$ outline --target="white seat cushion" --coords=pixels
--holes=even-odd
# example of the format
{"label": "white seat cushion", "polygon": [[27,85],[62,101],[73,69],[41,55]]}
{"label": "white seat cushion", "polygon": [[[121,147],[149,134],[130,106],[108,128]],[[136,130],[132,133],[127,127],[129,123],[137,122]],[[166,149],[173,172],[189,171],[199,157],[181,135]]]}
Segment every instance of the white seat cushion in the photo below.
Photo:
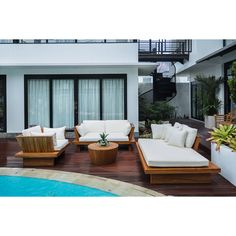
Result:
{"label": "white seat cushion", "polygon": [[99,133],[91,132],[89,133],[88,133],[85,135],[79,138],[79,141],[82,142],[96,142],[100,139],[102,138],[100,137]]}
{"label": "white seat cushion", "polygon": [[127,136],[130,133],[131,127],[130,123],[126,120],[106,120],[105,123],[105,132],[108,134],[118,133],[122,133]]}
{"label": "white seat cushion", "polygon": [[31,132],[34,132],[41,133],[41,127],[39,126],[35,126],[30,128],[29,128],[22,131],[22,135],[25,136],[31,136]]}
{"label": "white seat cushion", "polygon": [[56,139],[59,140],[65,140],[65,130],[66,126],[58,128],[43,128],[44,133],[49,133],[47,132],[52,133],[52,132],[56,133]]}
{"label": "white seat cushion", "polygon": [[127,136],[122,133],[113,133],[109,134],[107,138],[109,142],[110,141],[128,141],[129,140],[128,136]]}
{"label": "white seat cushion", "polygon": [[90,120],[92,121],[87,120],[89,121],[83,121],[83,129],[86,131],[83,133],[91,133],[89,132],[96,133],[101,133],[105,132],[105,122],[103,121],[98,120],[94,121]]}
{"label": "white seat cushion", "polygon": [[148,166],[153,167],[202,167],[207,166],[209,165],[209,161],[204,157],[191,148],[182,148],[168,145],[165,141],[156,139],[139,139],[138,142],[141,149],[144,157]]}
{"label": "white seat cushion", "polygon": [[57,140],[57,144],[58,145],[54,146],[54,150],[59,151],[63,148],[68,144],[68,140],[66,139],[62,140]]}

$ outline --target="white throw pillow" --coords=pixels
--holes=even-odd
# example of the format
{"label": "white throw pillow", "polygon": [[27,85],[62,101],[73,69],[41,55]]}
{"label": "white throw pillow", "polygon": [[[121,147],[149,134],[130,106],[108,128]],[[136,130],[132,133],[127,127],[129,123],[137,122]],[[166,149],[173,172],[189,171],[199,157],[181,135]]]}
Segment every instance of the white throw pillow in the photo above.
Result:
{"label": "white throw pillow", "polygon": [[152,136],[153,139],[160,139],[162,135],[162,127],[163,129],[162,125],[158,124],[151,124]]}
{"label": "white throw pillow", "polygon": [[162,132],[161,139],[165,139],[167,134],[167,129],[168,127],[172,127],[172,125],[168,123],[169,124],[162,124]]}
{"label": "white throw pillow", "polygon": [[31,127],[22,131],[22,135],[25,136],[31,136],[31,132],[36,132],[41,133],[41,128],[38,124],[38,126]]}
{"label": "white throw pillow", "polygon": [[183,126],[183,130],[187,131],[187,135],[185,145],[185,147],[191,148],[193,145],[195,141],[197,134],[197,129],[189,127],[190,126],[184,125]]}
{"label": "white throw pillow", "polygon": [[85,136],[87,134],[87,130],[85,125],[82,123],[81,125],[77,126],[76,127],[77,130],[81,137]]}
{"label": "white throw pillow", "polygon": [[172,131],[176,129],[177,128],[175,128],[171,126],[169,127],[167,127],[166,134],[164,141],[168,142],[169,139],[172,134]]}
{"label": "white throw pillow", "polygon": [[175,128],[175,129],[172,130],[172,133],[170,137],[169,136],[168,144],[171,145],[179,147],[184,147],[185,145],[187,135],[187,131],[185,130],[180,130]]}
{"label": "white throw pillow", "polygon": [[65,138],[65,130],[66,126],[58,128],[43,128],[44,132],[45,133],[52,132],[56,133],[56,139],[59,140],[64,140]]}
{"label": "white throw pillow", "polygon": [[41,133],[37,132],[31,132],[31,136],[50,136],[48,137],[52,136],[53,138],[53,145],[56,146],[57,146],[57,144],[56,133],[54,132]]}
{"label": "white throw pillow", "polygon": [[153,139],[164,139],[166,135],[167,129],[167,127],[171,127],[171,124],[151,124],[152,134]]}
{"label": "white throw pillow", "polygon": [[183,129],[183,125],[177,122],[176,121],[173,127],[181,130]]}

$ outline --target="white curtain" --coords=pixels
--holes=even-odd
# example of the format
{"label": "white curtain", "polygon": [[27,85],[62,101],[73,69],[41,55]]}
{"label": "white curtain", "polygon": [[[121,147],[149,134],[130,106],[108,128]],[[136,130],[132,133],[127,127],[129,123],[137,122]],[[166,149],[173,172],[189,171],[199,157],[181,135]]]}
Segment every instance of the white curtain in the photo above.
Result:
{"label": "white curtain", "polygon": [[79,88],[78,89],[78,98],[79,102],[78,103],[79,119],[79,123],[80,123],[84,120],[99,120],[100,118],[100,85],[99,80],[93,79],[81,79],[78,84]]}
{"label": "white curtain", "polygon": [[102,90],[103,98],[103,119],[106,120],[115,120],[124,119],[124,80],[122,79],[104,79],[103,82],[103,92]]}
{"label": "white curtain", "polygon": [[49,127],[49,80],[45,80],[31,79],[33,80],[28,80],[28,125],[30,126],[34,125],[38,125]]}
{"label": "white curtain", "polygon": [[74,81],[72,80],[53,80],[53,127],[60,127],[65,126],[68,128],[73,128],[74,126]]}

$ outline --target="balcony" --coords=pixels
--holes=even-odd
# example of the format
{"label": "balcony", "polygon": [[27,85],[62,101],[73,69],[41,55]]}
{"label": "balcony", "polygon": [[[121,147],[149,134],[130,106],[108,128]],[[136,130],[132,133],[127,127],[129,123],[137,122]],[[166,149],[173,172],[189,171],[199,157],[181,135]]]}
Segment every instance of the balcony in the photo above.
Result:
{"label": "balcony", "polygon": [[191,40],[139,40],[138,43],[139,57],[139,61],[146,62],[155,62],[162,61],[179,62],[184,63],[184,60],[188,60],[189,59],[189,55],[192,50],[192,44]]}

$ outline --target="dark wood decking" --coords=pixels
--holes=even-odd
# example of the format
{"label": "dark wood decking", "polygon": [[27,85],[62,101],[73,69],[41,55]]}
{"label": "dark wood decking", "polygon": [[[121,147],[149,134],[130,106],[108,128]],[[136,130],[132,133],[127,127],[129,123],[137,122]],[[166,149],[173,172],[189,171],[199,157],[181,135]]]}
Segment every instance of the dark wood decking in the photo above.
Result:
{"label": "dark wood decking", "polygon": [[[236,196],[236,188],[222,177],[219,175],[216,176],[211,184],[194,184],[176,185],[178,184],[170,185],[150,185],[149,182],[148,176],[144,175],[136,148],[133,144],[133,151],[128,151],[126,147],[120,149],[118,155],[116,163],[107,165],[99,166],[91,165],[87,150],[85,148],[79,153],[76,145],[70,145],[64,156],[57,160],[55,167],[51,168],[44,168],[47,169],[51,169],[74,172],[100,176],[114,179],[135,184],[158,191],[159,192],[167,195],[182,196]],[[14,139],[0,139],[0,167],[22,167],[22,159],[14,157],[14,154],[20,150],[17,143]]]}

